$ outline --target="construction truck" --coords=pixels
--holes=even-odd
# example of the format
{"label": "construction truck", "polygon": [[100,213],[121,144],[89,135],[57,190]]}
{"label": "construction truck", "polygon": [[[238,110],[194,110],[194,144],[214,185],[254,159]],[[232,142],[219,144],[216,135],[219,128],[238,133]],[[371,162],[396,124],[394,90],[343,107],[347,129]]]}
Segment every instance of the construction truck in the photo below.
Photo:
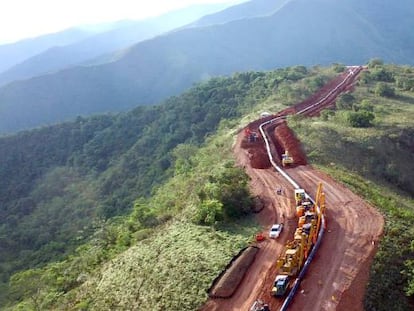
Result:
{"label": "construction truck", "polygon": [[294,193],[295,197],[296,206],[297,206],[302,203],[302,201],[306,199],[307,197],[304,189],[295,189]]}
{"label": "construction truck", "polygon": [[320,184],[318,188],[315,204],[312,203],[312,202],[303,189],[295,189],[295,199],[297,208],[298,220],[298,225],[294,235],[293,241],[289,241],[285,246],[285,248],[278,259],[276,265],[277,265],[278,273],[275,279],[271,293],[273,296],[280,297],[284,296],[289,291],[290,285],[294,280],[301,270],[312,249],[316,242],[320,227],[320,220],[324,208],[322,208],[320,213],[316,212],[315,205],[319,204],[324,207],[324,194],[322,192],[322,185]]}
{"label": "construction truck", "polygon": [[282,153],[282,166],[284,166],[284,167],[288,165],[290,165],[294,163],[293,159],[290,155],[287,149],[283,155]]}
{"label": "construction truck", "polygon": [[305,237],[299,236],[299,239],[296,239],[296,233],[295,236],[295,240],[288,242],[283,253],[281,255],[277,261],[278,274],[275,279],[273,288],[271,292],[273,296],[280,297],[284,296],[288,289],[291,282],[294,278],[299,272],[302,267],[304,260],[304,249]]}

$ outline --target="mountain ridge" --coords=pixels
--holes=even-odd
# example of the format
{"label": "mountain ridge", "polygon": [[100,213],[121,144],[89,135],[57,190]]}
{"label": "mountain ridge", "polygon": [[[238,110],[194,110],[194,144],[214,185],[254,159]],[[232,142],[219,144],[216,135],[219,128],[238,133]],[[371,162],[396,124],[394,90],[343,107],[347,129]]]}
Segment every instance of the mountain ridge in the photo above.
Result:
{"label": "mountain ridge", "polygon": [[[15,80],[24,80],[33,77],[51,73],[74,66],[81,65],[88,65],[88,63],[100,63],[99,59],[104,59],[103,63],[110,61],[110,58],[104,58],[101,56],[112,54],[119,50],[127,48],[129,46],[185,25],[197,19],[202,15],[218,11],[226,7],[226,4],[208,4],[204,5],[196,5],[169,12],[159,16],[142,20],[123,20],[111,24],[108,30],[89,35],[74,42],[69,42],[64,45],[59,45],[58,42],[44,51],[20,62],[0,73],[0,87]],[[32,41],[41,41],[43,37],[40,37]],[[61,34],[61,32],[55,35],[58,39]]]}
{"label": "mountain ridge", "polygon": [[[378,57],[391,62],[399,60],[403,63],[414,59],[414,50],[408,42],[396,49],[397,39],[389,40],[396,23],[385,25],[379,22],[387,18],[385,13],[379,16],[371,10],[372,0],[362,4],[355,0],[339,3],[323,0],[308,1],[302,0],[291,0],[272,15],[231,21],[223,24],[177,30],[140,43],[126,50],[119,59],[111,63],[89,67],[75,67],[53,75],[37,77],[29,81],[16,82],[0,88],[0,132],[5,133],[69,119],[82,115],[131,109],[137,105],[153,104],[169,96],[178,94],[196,82],[212,76],[231,74],[236,71],[263,70],[300,64],[308,66],[336,63],[355,64],[365,64],[369,59]],[[414,9],[397,6],[388,0],[382,0],[382,4],[392,5],[388,10],[395,13],[404,25],[412,23],[414,29]],[[413,37],[408,28],[398,36],[409,38]],[[15,111],[30,111],[30,120]],[[409,1],[403,0],[404,5],[409,6]],[[39,93],[42,88],[46,93]],[[10,120],[15,120],[15,126]]]}

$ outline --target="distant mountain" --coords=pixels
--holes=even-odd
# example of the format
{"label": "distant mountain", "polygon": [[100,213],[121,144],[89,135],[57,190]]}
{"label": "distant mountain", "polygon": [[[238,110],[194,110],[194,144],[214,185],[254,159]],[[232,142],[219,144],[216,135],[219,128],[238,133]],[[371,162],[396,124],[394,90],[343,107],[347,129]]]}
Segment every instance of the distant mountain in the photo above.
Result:
{"label": "distant mountain", "polygon": [[191,27],[198,27],[207,26],[226,23],[232,21],[249,18],[264,16],[268,16],[274,14],[277,10],[281,9],[284,5],[292,0],[257,0],[245,2],[239,5],[230,7],[220,12],[213,14],[207,15],[188,26]]}
{"label": "distant mountain", "polygon": [[[77,116],[104,112],[125,110],[138,105],[152,104],[168,96],[177,94],[194,83],[213,76],[230,74],[236,71],[263,70],[294,65],[324,65],[338,62],[348,64],[365,64],[370,58],[379,57],[388,62],[414,64],[414,58],[414,8],[410,0],[402,0],[397,3],[387,0],[352,0],[337,2],[326,0],[293,0],[278,2],[283,5],[271,15],[252,18],[245,18],[212,26],[191,28],[173,32],[133,46],[114,62],[92,67],[77,67],[53,74],[7,85],[0,89],[0,132],[9,132],[73,118]],[[249,3],[264,4],[261,0]]]}
{"label": "distant mountain", "polygon": [[83,29],[72,28],[56,33],[40,36],[35,38],[27,39],[12,43],[0,45],[0,73],[25,60],[54,46],[64,46],[84,39],[96,33],[96,29],[95,31]]}
{"label": "distant mountain", "polygon": [[[20,62],[0,74],[0,86],[4,85],[15,80],[21,80],[40,75],[53,72],[76,65],[88,62],[99,63],[111,61],[114,57],[113,55],[106,55],[116,51],[116,50],[123,49],[144,40],[185,25],[196,20],[204,15],[219,11],[229,5],[221,3],[215,4],[197,5],[178,10],[156,17],[144,20],[136,21],[122,21],[108,25],[109,29],[104,31],[96,25],[94,28],[85,28],[102,31],[96,34],[78,38],[72,42],[62,43],[66,33],[60,33],[56,35],[48,41],[51,46],[44,50],[37,49],[33,51],[41,52],[24,60],[19,58]],[[32,50],[32,47],[22,47],[18,44],[9,47],[14,48],[26,50]],[[33,44],[39,42],[45,38],[41,37],[37,39],[33,39]],[[56,41],[51,40],[56,37]],[[2,48],[0,45],[0,54]],[[92,60],[98,57],[100,59]],[[16,58],[13,63],[18,59]],[[105,57],[99,57],[105,55]]]}

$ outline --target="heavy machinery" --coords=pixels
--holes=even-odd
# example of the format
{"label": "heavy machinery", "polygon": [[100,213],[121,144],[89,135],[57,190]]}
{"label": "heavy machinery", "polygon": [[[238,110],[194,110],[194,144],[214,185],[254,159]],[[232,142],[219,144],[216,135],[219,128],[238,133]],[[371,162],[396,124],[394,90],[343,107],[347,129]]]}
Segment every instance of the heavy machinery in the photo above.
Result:
{"label": "heavy machinery", "polygon": [[287,149],[283,155],[282,153],[282,164],[284,167],[288,165],[290,165],[294,163],[293,159],[290,155]]}
{"label": "heavy machinery", "polygon": [[295,189],[295,191],[296,213],[297,217],[302,217],[307,212],[315,212],[314,205],[310,199],[306,194],[304,190],[305,189]]}
{"label": "heavy machinery", "polygon": [[[284,250],[278,259],[276,265],[277,265],[278,273],[275,279],[271,293],[273,296],[280,297],[284,296],[288,292],[291,283],[300,272],[308,256],[316,242],[320,227],[322,214],[324,212],[325,198],[322,189],[322,184],[319,184],[314,205],[303,189],[295,189],[295,196],[298,218],[298,225],[294,235],[294,239],[286,244]],[[319,206],[319,209],[315,209],[315,206]]]}
{"label": "heavy machinery", "polygon": [[250,130],[250,128],[246,128],[244,132],[245,136],[245,138],[246,138],[248,142],[254,142],[258,141],[258,136],[257,132],[253,131]]}
{"label": "heavy machinery", "polygon": [[272,289],[272,295],[279,297],[284,296],[288,289],[291,280],[297,275],[301,268],[303,264],[304,260],[304,244],[306,240],[306,237],[295,233],[295,239],[287,243],[284,251],[277,261],[277,267],[279,272],[275,279],[273,288]]}

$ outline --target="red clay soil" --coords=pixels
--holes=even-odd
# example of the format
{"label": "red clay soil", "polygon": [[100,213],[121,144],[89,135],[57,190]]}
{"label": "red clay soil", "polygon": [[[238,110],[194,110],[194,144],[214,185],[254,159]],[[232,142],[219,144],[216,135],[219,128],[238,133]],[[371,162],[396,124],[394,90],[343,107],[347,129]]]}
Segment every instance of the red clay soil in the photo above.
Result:
{"label": "red clay soil", "polygon": [[288,126],[286,122],[283,122],[275,128],[273,137],[275,137],[276,141],[282,148],[285,152],[287,150],[294,161],[294,165],[306,165],[307,163],[306,157],[300,142],[293,132]]}
{"label": "red clay soil", "polygon": [[[326,210],[327,230],[317,254],[300,286],[300,290],[289,307],[290,311],[300,311],[345,310],[362,311],[365,289],[368,279],[370,266],[383,230],[384,221],[382,216],[378,211],[348,189],[325,174],[315,170],[310,166],[297,166],[286,171],[292,178],[309,193],[314,197],[319,181],[323,183],[326,200]],[[234,295],[228,299],[209,299],[200,310],[249,310],[255,300],[260,299],[269,304],[271,311],[279,310],[283,301],[269,295],[277,272],[275,264],[287,241],[293,239],[293,234],[297,224],[293,199],[293,187],[272,168],[260,169],[252,167],[252,158],[255,166],[265,167],[257,155],[262,151],[253,152],[253,145],[248,149],[242,148],[242,143],[245,139],[244,133],[239,133],[234,153],[239,165],[243,167],[251,178],[250,186],[252,193],[260,197],[265,207],[257,216],[265,235],[273,223],[284,222],[285,228],[278,240],[267,239],[259,244],[260,249],[253,264],[247,272]],[[295,142],[286,128],[271,130],[272,141],[279,141],[284,148],[290,147],[293,154],[296,146],[300,150],[300,144],[296,141],[297,146],[288,145]],[[284,190],[282,195],[277,195],[275,190],[280,187]],[[259,120],[257,127],[264,120]],[[259,151],[264,147],[257,146]],[[307,105],[313,105],[311,100]],[[301,155],[296,155],[299,160]]]}
{"label": "red clay soil", "polygon": [[320,111],[327,108],[335,106],[336,97],[340,94],[352,90],[359,73],[364,69],[359,66],[355,67],[351,67],[351,68],[335,78],[331,80],[326,84],[317,92],[303,101],[293,106],[294,114],[314,104],[319,102],[321,104],[303,113],[307,116],[314,116],[319,115]]}
{"label": "red clay soil", "polygon": [[210,289],[209,294],[210,297],[219,298],[228,298],[232,296],[237,289],[243,279],[244,276],[253,262],[259,250],[259,247],[250,246],[243,250],[243,251],[230,265],[219,278],[212,288]]}
{"label": "red clay soil", "polygon": [[248,149],[248,152],[250,161],[250,165],[252,168],[259,169],[265,169],[271,167],[271,164],[268,156],[266,151],[262,148],[258,148],[256,149]]}

